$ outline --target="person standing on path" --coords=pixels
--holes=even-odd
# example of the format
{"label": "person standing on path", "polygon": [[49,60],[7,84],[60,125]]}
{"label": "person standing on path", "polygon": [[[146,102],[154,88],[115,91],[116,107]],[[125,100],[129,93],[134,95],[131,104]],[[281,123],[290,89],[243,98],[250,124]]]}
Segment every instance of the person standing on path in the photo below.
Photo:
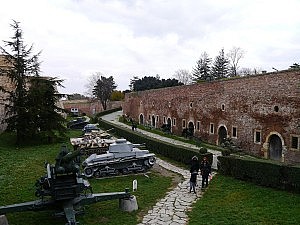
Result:
{"label": "person standing on path", "polygon": [[203,158],[202,162],[201,160],[200,169],[202,177],[202,188],[204,188],[208,186],[208,178],[211,172],[211,166],[206,157],[203,157]]}
{"label": "person standing on path", "polygon": [[189,193],[190,192],[193,190],[194,193],[196,193],[196,187],[197,177],[199,169],[199,162],[197,157],[195,156],[193,156],[191,162],[191,166],[190,171],[191,175],[190,180],[190,189]]}

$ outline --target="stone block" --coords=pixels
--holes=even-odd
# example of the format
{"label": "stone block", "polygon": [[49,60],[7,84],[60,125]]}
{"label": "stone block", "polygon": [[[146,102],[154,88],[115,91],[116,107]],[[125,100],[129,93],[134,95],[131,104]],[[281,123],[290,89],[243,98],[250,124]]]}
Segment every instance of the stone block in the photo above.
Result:
{"label": "stone block", "polygon": [[8,225],[8,223],[7,219],[5,215],[0,215],[0,225]]}
{"label": "stone block", "polygon": [[137,210],[138,208],[137,200],[135,196],[133,195],[128,198],[119,199],[119,208],[122,210],[127,212],[131,212]]}

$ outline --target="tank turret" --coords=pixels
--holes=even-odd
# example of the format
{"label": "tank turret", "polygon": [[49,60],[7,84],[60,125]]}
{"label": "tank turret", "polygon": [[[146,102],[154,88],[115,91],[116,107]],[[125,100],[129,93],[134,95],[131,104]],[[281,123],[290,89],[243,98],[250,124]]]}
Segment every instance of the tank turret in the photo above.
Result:
{"label": "tank turret", "polygon": [[110,144],[108,151],[104,154],[99,155],[95,154],[90,155],[83,163],[84,170],[84,175],[87,177],[93,177],[91,176],[99,177],[115,175],[121,174],[127,174],[131,172],[145,172],[153,166],[155,162],[155,154],[151,153],[147,150],[141,150],[138,144],[133,144],[125,139],[117,139],[114,143]]}

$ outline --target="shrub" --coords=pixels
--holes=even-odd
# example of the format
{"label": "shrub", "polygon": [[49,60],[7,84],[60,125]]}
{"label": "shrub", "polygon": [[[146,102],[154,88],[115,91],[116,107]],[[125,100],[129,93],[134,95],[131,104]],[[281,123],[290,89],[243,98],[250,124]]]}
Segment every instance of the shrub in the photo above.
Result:
{"label": "shrub", "polygon": [[222,152],[222,156],[229,156],[231,154],[231,150],[229,149],[222,149],[221,154]]}
{"label": "shrub", "polygon": [[219,160],[218,171],[222,174],[227,175],[243,180],[248,181],[264,186],[292,191],[300,193],[300,167],[290,166],[277,162],[273,162],[268,160],[260,159],[250,159],[242,158],[234,156],[219,156],[218,159]]}
{"label": "shrub", "polygon": [[201,147],[199,151],[200,154],[204,154],[208,152],[207,148],[203,147]]}

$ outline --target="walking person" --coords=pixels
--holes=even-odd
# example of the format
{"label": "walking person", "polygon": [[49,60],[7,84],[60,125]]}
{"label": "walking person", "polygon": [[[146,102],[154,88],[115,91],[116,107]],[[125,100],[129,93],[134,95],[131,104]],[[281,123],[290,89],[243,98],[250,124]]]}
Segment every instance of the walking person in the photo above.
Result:
{"label": "walking person", "polygon": [[199,169],[199,162],[197,157],[195,156],[193,156],[191,162],[191,166],[190,171],[191,175],[190,180],[190,190],[189,192],[191,193],[192,189],[194,193],[196,193],[196,189],[197,177]]}
{"label": "walking person", "polygon": [[203,159],[200,164],[200,169],[202,177],[202,188],[204,188],[208,186],[208,178],[211,172],[211,166],[206,157],[203,157]]}

